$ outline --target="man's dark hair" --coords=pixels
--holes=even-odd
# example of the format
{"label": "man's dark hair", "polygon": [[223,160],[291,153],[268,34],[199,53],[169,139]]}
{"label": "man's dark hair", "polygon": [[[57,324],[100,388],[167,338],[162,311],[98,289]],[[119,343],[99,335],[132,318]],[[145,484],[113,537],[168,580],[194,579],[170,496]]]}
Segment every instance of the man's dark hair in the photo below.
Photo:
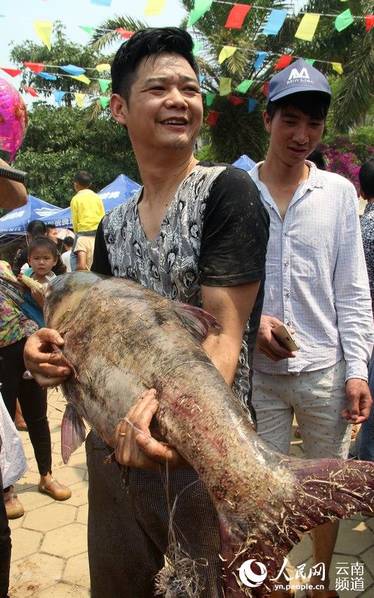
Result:
{"label": "man's dark hair", "polygon": [[74,239],[70,236],[66,236],[63,240],[63,245],[70,247],[73,247],[74,243]]}
{"label": "man's dark hair", "polygon": [[163,53],[170,53],[177,54],[185,58],[198,77],[199,72],[197,64],[193,55],[193,40],[187,31],[174,27],[166,27],[164,28],[149,28],[137,31],[128,41],[123,43],[118,50],[114,58],[111,69],[112,83],[112,91],[124,97],[127,102],[129,101],[131,87],[136,77],[136,71],[139,64],[144,58],[155,57]]}
{"label": "man's dark hair", "polygon": [[30,236],[34,237],[38,236],[42,236],[46,234],[47,230],[45,223],[39,220],[33,220],[28,223],[26,231]]}
{"label": "man's dark hair", "polygon": [[91,186],[93,179],[91,174],[87,171],[81,170],[82,171],[78,171],[74,177],[74,182],[75,182],[79,183],[82,187],[86,187],[87,188]]}
{"label": "man's dark hair", "polygon": [[311,92],[302,92],[291,94],[273,102],[269,101],[266,108],[266,112],[270,117],[272,119],[278,110],[283,110],[289,107],[297,108],[310,117],[316,119],[326,119],[330,104],[331,99],[328,95],[323,93],[310,91]]}
{"label": "man's dark hair", "polygon": [[361,167],[359,173],[359,179],[361,190],[364,195],[366,199],[374,199],[374,158],[371,158],[364,163]]}

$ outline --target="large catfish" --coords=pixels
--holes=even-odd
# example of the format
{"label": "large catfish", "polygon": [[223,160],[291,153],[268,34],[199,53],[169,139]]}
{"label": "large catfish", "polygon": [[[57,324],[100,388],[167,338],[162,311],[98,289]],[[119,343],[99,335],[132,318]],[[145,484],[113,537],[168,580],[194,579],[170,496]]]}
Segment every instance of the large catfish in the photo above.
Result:
{"label": "large catfish", "polygon": [[[60,332],[65,340],[63,352],[74,373],[62,386],[68,405],[63,421],[62,446],[64,462],[83,439],[81,418],[85,419],[103,439],[112,437],[116,425],[145,389],[156,388],[160,404],[156,417],[161,434],[194,468],[207,487],[219,517],[221,538],[221,554],[225,567],[222,584],[226,596],[267,596],[271,586],[270,580],[280,570],[283,559],[303,533],[335,517],[344,518],[361,511],[374,512],[374,464],[356,461],[296,459],[272,452],[257,436],[243,408],[203,350],[201,344],[209,329],[218,325],[206,312],[162,297],[132,281],[99,276],[91,273],[73,273],[58,278],[50,284],[45,309],[46,323]],[[243,585],[238,574],[242,563],[252,559],[261,564],[260,573],[267,567],[268,577],[260,584],[253,580]]]}

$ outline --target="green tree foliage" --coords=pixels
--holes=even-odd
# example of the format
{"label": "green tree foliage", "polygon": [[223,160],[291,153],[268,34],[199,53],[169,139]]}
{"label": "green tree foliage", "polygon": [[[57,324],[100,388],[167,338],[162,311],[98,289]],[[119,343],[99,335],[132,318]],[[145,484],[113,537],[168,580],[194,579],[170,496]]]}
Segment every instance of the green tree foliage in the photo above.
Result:
{"label": "green tree foliage", "polygon": [[14,166],[28,172],[28,192],[61,207],[68,206],[73,193],[72,180],[77,170],[83,169],[93,173],[95,190],[100,190],[122,172],[134,180],[139,180],[136,162],[125,130],[104,114],[94,119],[89,118],[85,111],[75,108],[65,107],[57,108],[42,103],[35,105],[29,116],[29,126],[24,143]]}

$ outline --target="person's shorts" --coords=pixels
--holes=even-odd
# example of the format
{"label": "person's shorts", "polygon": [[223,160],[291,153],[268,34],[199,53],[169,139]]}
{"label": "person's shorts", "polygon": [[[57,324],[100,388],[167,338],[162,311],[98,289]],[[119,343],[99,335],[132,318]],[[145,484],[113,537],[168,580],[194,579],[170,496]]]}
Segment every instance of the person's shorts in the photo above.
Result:
{"label": "person's shorts", "polygon": [[87,269],[90,270],[92,264],[93,258],[94,249],[95,241],[95,236],[83,236],[78,235],[74,249],[74,253],[77,253],[78,251],[82,251],[86,253]]}
{"label": "person's shorts", "polygon": [[291,440],[293,417],[296,417],[307,458],[347,458],[349,449],[351,434],[351,426],[341,415],[342,410],[346,407],[345,380],[346,365],[344,359],[333,366],[310,372],[304,372],[298,375],[271,375],[255,371],[253,375],[253,406],[255,410],[257,419],[257,434],[274,449],[288,455]]}

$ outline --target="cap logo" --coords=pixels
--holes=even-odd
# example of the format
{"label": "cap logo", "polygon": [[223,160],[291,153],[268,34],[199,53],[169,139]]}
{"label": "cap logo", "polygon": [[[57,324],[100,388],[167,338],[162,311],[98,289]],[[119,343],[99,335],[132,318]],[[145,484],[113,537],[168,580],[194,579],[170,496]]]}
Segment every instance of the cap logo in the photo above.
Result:
{"label": "cap logo", "polygon": [[288,79],[288,82],[293,82],[294,80],[298,80],[300,79],[305,81],[306,80],[310,81],[310,77],[308,72],[306,68],[304,66],[300,71],[296,68],[292,68],[291,72]]}

